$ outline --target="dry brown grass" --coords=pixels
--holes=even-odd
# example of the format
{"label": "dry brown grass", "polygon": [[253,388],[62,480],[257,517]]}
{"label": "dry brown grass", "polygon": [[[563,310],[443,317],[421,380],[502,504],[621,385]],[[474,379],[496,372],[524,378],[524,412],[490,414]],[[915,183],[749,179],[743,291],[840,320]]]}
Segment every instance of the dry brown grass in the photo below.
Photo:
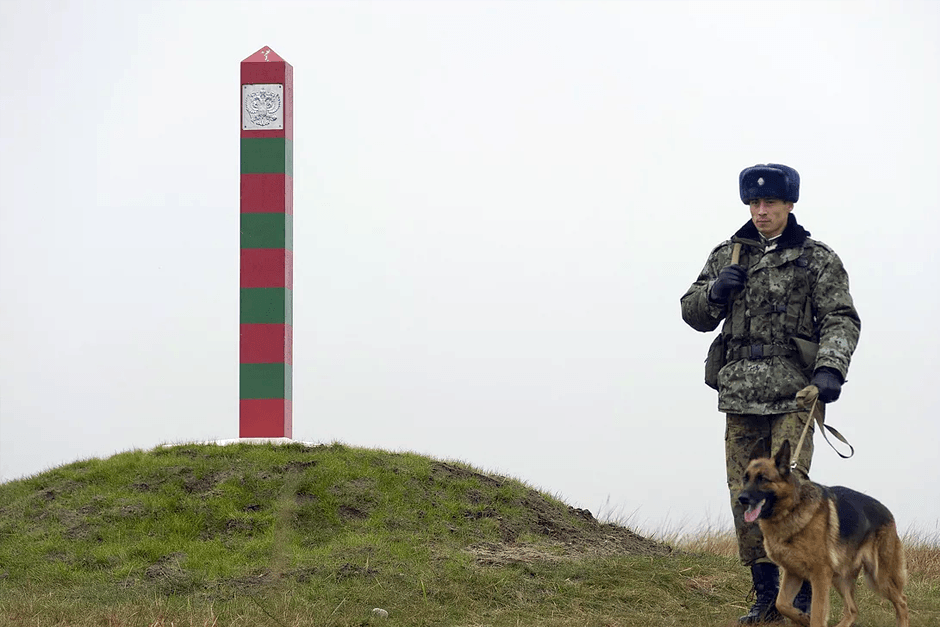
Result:
{"label": "dry brown grass", "polygon": [[723,557],[736,557],[738,553],[737,541],[734,532],[714,530],[709,529],[693,535],[677,537],[673,544],[683,551],[712,554]]}
{"label": "dry brown grass", "polygon": [[905,553],[909,574],[919,576],[929,581],[940,581],[940,535],[929,537],[918,534],[906,534],[902,540],[905,547]]}
{"label": "dry brown grass", "polygon": [[[908,533],[902,537],[909,574],[913,577],[919,577],[929,581],[940,581],[940,535],[931,536],[918,533]],[[735,533],[730,531],[706,529],[689,535],[677,535],[663,539],[668,543],[684,551],[709,554],[725,557],[736,557],[738,553]]]}

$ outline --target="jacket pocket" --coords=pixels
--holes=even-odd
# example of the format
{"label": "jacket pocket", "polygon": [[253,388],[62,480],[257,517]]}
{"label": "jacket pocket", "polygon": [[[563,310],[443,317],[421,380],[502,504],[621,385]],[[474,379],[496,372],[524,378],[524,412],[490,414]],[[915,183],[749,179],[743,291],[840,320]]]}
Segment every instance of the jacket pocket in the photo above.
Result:
{"label": "jacket pocket", "polygon": [[718,390],[718,375],[721,369],[725,364],[725,351],[724,334],[720,331],[709,346],[705,363],[705,383],[713,389]]}
{"label": "jacket pocket", "polygon": [[812,377],[819,348],[819,344],[799,337],[791,337],[791,343],[797,351],[797,360],[803,372],[808,378]]}

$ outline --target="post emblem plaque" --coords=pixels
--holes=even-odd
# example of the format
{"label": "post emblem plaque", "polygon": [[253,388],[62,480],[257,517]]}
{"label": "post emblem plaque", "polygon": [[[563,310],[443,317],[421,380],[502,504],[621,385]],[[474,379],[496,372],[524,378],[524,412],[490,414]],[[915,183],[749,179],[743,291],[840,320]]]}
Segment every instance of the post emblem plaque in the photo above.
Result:
{"label": "post emblem plaque", "polygon": [[243,130],[282,130],[284,126],[282,101],[283,97],[283,84],[244,84],[243,89]]}

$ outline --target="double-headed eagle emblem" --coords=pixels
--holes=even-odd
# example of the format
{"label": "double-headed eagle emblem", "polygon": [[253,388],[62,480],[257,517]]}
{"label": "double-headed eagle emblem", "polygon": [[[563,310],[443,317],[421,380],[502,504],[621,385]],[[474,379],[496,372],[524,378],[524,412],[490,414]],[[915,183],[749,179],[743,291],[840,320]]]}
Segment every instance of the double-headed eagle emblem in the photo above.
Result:
{"label": "double-headed eagle emblem", "polygon": [[276,114],[281,108],[281,96],[272,92],[261,90],[248,93],[245,98],[245,108],[252,123],[258,126],[266,126],[273,122],[277,121],[278,117]]}

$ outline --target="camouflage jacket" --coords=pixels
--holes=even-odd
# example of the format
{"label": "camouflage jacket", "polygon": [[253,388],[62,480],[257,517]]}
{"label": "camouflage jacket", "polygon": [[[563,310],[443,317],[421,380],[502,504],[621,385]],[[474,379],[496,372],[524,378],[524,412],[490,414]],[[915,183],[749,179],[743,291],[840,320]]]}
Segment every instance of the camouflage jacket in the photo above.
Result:
{"label": "camouflage jacket", "polygon": [[[839,258],[831,248],[816,240],[790,214],[788,223],[773,249],[765,252],[765,244],[755,226],[749,221],[730,239],[717,246],[711,253],[698,278],[681,298],[681,308],[684,321],[699,332],[713,331],[724,319],[725,363],[718,374],[719,412],[766,415],[797,411],[795,394],[808,384],[813,369],[825,366],[833,368],[845,377],[860,334],[860,320],[850,295],[848,276]],[[730,264],[733,244],[742,243],[739,263],[747,269],[747,281],[744,289],[732,295],[726,307],[709,301],[708,294],[721,269]],[[792,342],[793,336],[820,344],[815,363],[802,368]]]}

